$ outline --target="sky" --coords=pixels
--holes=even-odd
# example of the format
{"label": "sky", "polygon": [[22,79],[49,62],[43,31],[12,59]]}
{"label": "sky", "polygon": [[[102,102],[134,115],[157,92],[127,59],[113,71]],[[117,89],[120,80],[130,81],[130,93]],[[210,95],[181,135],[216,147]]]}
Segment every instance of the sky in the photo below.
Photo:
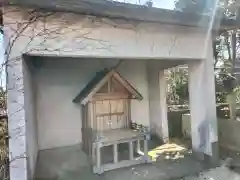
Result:
{"label": "sky", "polygon": [[[176,0],[152,0],[153,4],[154,7],[166,9],[174,9],[175,5],[174,7],[174,1]],[[123,2],[135,4],[146,4],[144,3],[148,0],[115,0],[113,1]]]}

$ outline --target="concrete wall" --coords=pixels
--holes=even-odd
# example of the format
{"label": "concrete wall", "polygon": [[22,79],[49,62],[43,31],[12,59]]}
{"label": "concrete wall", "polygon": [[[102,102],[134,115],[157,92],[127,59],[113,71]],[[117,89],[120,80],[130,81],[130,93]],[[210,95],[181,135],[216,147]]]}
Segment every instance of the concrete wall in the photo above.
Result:
{"label": "concrete wall", "polygon": [[24,76],[24,107],[25,111],[26,127],[26,135],[27,149],[27,153],[28,159],[27,157],[28,163],[27,167],[28,169],[28,175],[29,179],[33,179],[35,170],[35,167],[38,155],[38,145],[37,130],[36,111],[35,94],[34,87],[34,83],[30,70],[25,61],[23,61]]}
{"label": "concrete wall", "polygon": [[169,137],[172,138],[181,138],[183,137],[183,133],[182,128],[183,127],[182,118],[183,114],[188,113],[189,113],[189,110],[175,110],[177,111],[172,111],[168,112],[169,131]]}
{"label": "concrete wall", "polygon": [[182,125],[181,130],[184,138],[190,139],[191,137],[191,115],[188,113],[184,114],[182,114]]}
{"label": "concrete wall", "polygon": [[[142,22],[136,22],[120,20],[115,20],[99,17],[93,17],[81,15],[76,15],[69,13],[57,13],[48,17],[46,22],[39,21],[30,25],[26,29],[17,40],[13,48],[12,55],[14,57],[26,52],[34,54],[73,56],[92,56],[111,57],[144,58],[182,58],[192,60],[200,58],[205,58],[206,52],[206,43],[210,37],[207,29],[203,29],[192,27]],[[6,7],[5,9],[7,13],[4,14],[5,33],[9,38],[15,32],[14,29],[18,29],[17,24],[27,19],[26,12],[28,10],[20,10]]]}
{"label": "concrete wall", "polygon": [[162,136],[162,127],[161,122],[160,95],[159,75],[159,71],[160,69],[156,66],[153,65],[155,64],[149,64],[148,62],[147,73],[148,77],[149,101],[149,108],[150,126],[151,130],[153,134],[156,134],[160,139]]}
{"label": "concrete wall", "polygon": [[239,132],[240,126],[240,122],[235,120],[221,119],[218,120],[219,130],[219,139],[220,145],[226,148],[239,151],[240,149],[240,130]]}
{"label": "concrete wall", "polygon": [[169,142],[169,132],[168,123],[169,125],[167,113],[168,109],[167,104],[167,85],[166,81],[165,68],[161,67],[163,63],[155,61],[148,61],[147,72],[148,77],[149,95],[150,122],[151,128],[152,133],[155,134],[161,139],[165,142]]}
{"label": "concrete wall", "polygon": [[[220,146],[233,150],[239,151],[240,149],[240,130],[239,132],[240,126],[240,121],[225,119],[218,119],[218,128],[219,142]],[[191,128],[190,115],[188,114],[183,114],[182,116],[183,125],[182,130],[186,133],[182,133],[185,138],[191,138]]]}
{"label": "concrete wall", "polygon": [[212,43],[209,42],[207,49],[208,49],[207,53],[208,59],[206,60],[191,62],[188,63],[188,67],[189,81],[188,85],[189,93],[189,99],[191,118],[191,128],[192,144],[193,152],[199,152],[203,158],[203,154],[213,157],[214,161],[218,159],[218,129],[216,113],[215,83],[214,76],[214,69],[213,58]]}
{"label": "concrete wall", "polygon": [[[37,108],[38,130],[38,140],[40,150],[45,149],[76,144],[81,142],[81,115],[80,106],[72,102],[73,99],[94,76],[96,72],[106,67],[110,67],[116,64],[119,61],[109,60],[90,60],[66,59],[56,60],[45,58],[44,62],[42,67],[36,71],[36,77],[35,81],[37,84]],[[141,101],[133,100],[131,106],[131,114],[132,120],[145,125],[149,125],[148,86],[146,72],[146,61],[128,61],[121,64],[118,69],[122,76],[126,78],[143,96],[143,100]]]}

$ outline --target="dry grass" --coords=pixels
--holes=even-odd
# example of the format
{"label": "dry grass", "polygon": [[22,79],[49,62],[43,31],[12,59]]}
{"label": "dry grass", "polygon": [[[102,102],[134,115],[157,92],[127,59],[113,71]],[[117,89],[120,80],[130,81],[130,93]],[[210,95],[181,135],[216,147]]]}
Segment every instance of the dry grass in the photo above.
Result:
{"label": "dry grass", "polygon": [[161,157],[165,159],[170,159],[174,160],[177,159],[184,158],[184,157],[183,153],[187,151],[187,149],[186,148],[175,143],[169,143],[159,146],[152,150],[148,152],[148,155],[151,157],[152,161],[156,161],[159,157]]}

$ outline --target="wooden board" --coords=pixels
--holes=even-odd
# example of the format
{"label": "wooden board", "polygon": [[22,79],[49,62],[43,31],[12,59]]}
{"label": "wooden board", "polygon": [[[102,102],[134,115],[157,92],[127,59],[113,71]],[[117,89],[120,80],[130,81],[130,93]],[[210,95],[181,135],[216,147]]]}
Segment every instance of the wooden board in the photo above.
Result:
{"label": "wooden board", "polygon": [[116,143],[123,140],[127,139],[129,142],[129,139],[137,139],[141,137],[142,137],[143,139],[145,134],[137,131],[134,131],[130,129],[118,129],[114,130],[111,130],[102,132],[98,134],[101,138],[99,141],[105,144],[108,144],[112,142],[112,143],[116,142]]}
{"label": "wooden board", "polygon": [[114,129],[118,129],[125,128],[129,127],[129,115],[128,111],[129,105],[128,100],[120,99],[116,100],[107,100],[97,101],[94,103],[94,114],[93,116],[95,117],[93,121],[94,125],[93,124],[92,128],[98,131],[99,132]]}
{"label": "wooden board", "polygon": [[[143,163],[147,163],[150,162],[150,158],[148,156],[148,134],[143,133],[127,129],[123,129],[119,130],[110,130],[103,133],[105,137],[94,143],[94,147],[96,148],[94,152],[96,153],[95,159],[96,159],[93,169],[94,173],[100,174],[106,171],[107,171],[119,168],[126,167]],[[110,146],[113,145],[113,163],[105,164],[102,163],[102,159],[101,150],[104,146]],[[129,145],[129,160],[120,160],[119,162],[118,153],[118,145],[122,143],[128,143]],[[141,156],[137,158],[134,158],[133,149],[133,142],[135,141],[140,142],[138,141],[143,140],[144,144],[144,153],[139,155]]]}
{"label": "wooden board", "polygon": [[98,166],[94,166],[93,168],[93,172],[97,174],[102,174],[104,172],[120,168],[132,166],[145,163],[147,162],[143,159],[138,159],[140,160],[127,160],[121,161],[118,163],[105,164],[103,165],[99,168],[96,167]]}

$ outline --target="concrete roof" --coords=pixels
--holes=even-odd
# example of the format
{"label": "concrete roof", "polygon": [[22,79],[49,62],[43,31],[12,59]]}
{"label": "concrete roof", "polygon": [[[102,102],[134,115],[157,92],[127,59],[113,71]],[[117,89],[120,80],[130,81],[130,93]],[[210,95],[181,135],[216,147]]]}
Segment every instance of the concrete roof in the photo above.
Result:
{"label": "concrete roof", "polygon": [[[39,8],[51,11],[57,11],[70,12],[90,15],[101,16],[111,18],[117,18],[122,19],[139,21],[154,22],[170,24],[187,26],[200,27],[208,27],[211,19],[210,17],[205,15],[201,15],[179,12],[180,11],[169,10],[157,8],[151,8],[140,5],[129,4],[104,0],[9,0],[7,4],[35,8]],[[223,26],[227,26],[227,27],[235,25],[236,22],[233,20],[228,21],[224,20],[222,22]]]}

